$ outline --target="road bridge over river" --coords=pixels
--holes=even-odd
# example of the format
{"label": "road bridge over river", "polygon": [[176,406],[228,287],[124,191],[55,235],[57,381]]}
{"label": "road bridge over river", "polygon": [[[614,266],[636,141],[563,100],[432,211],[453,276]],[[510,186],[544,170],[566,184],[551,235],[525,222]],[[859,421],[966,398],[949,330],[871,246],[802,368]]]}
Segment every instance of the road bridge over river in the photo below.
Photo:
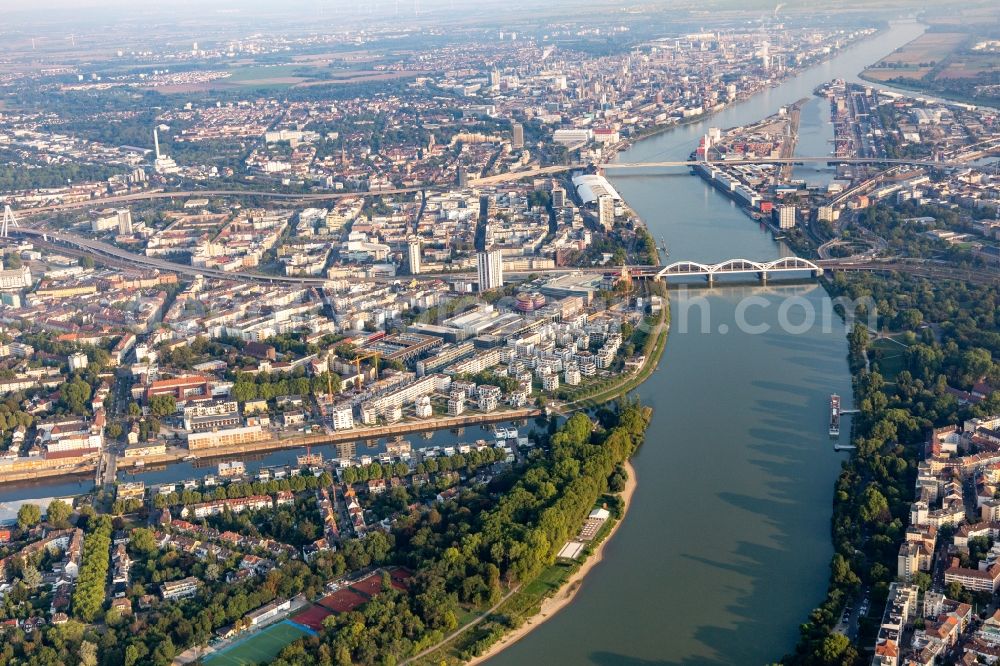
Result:
{"label": "road bridge over river", "polygon": [[[964,155],[943,161],[870,157],[803,156],[777,158],[750,158],[716,161],[695,160],[632,162],[589,164],[576,163],[561,165],[539,166],[519,171],[490,175],[470,181],[469,187],[482,187],[536,177],[583,170],[638,171],[644,169],[679,167],[690,168],[698,165],[719,166],[760,165],[767,164],[784,165],[807,164],[863,164],[904,165],[946,169],[967,167],[968,156]],[[295,203],[321,202],[353,197],[387,196],[454,189],[458,186],[450,182],[428,182],[410,186],[372,191],[338,192],[285,192],[266,189],[220,189],[154,190],[115,195],[78,201],[58,202],[32,208],[24,208],[17,213],[20,218],[33,217],[49,213],[95,206],[105,206],[154,200],[179,199],[192,197],[213,198],[255,197]],[[997,148],[993,144],[976,152],[977,156]]]}
{"label": "road bridge over river", "polygon": [[[712,264],[690,261],[677,261],[666,266],[632,265],[624,267],[631,277],[641,279],[660,279],[684,277],[703,277],[711,284],[717,276],[754,276],[766,282],[770,275],[818,277],[829,271],[864,272],[898,272],[938,279],[959,279],[979,284],[1000,285],[1000,272],[961,270],[944,262],[898,258],[883,258],[851,257],[836,259],[810,260],[798,257],[784,257],[776,260],[762,262],[739,258]],[[297,286],[322,287],[329,282],[324,278],[271,275],[246,271],[230,272],[196,267],[159,258],[136,254],[96,240],[84,238],[65,232],[51,232],[41,229],[24,226],[11,229],[10,233],[29,237],[40,243],[71,250],[76,254],[89,256],[123,268],[145,268],[172,272],[192,277],[201,276],[240,282]],[[508,275],[556,275],[576,272],[621,275],[622,267],[573,267],[519,271],[507,271]],[[454,272],[421,274],[418,279],[440,279],[474,275],[476,271],[452,271]],[[395,281],[395,277],[385,277],[375,281]]]}

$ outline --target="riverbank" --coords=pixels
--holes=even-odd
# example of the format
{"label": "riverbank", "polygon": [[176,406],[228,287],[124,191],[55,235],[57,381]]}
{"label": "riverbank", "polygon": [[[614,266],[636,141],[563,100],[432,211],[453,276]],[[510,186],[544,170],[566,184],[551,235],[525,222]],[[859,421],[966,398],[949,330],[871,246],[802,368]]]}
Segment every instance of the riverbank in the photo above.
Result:
{"label": "riverbank", "polygon": [[613,160],[619,153],[627,150],[639,142],[682,128],[704,122],[727,111],[731,108],[757,97],[768,90],[782,85],[813,69],[833,60],[846,51],[870,40],[874,40],[887,31],[887,27],[883,26],[875,29],[873,33],[861,37],[830,52],[826,57],[808,63],[801,67],[786,70],[780,78],[770,84],[736,96],[732,101],[723,103],[696,116],[680,119],[675,122],[655,125],[638,130],[626,139],[607,148],[608,161]]}
{"label": "riverbank", "polygon": [[20,458],[14,463],[0,467],[0,484],[47,479],[70,478],[75,477],[94,476],[96,472],[96,457],[92,456],[67,463],[65,459],[61,461],[47,461],[43,458]]}
{"label": "riverbank", "polygon": [[[115,461],[118,470],[140,471],[145,468],[178,463],[191,460],[209,460],[292,449],[434,431],[532,418],[544,413],[539,407],[503,410],[484,414],[471,414],[367,428],[328,433],[274,437],[256,442],[249,442],[236,445],[215,447],[193,451],[181,446],[170,447],[164,454],[131,458],[119,457]],[[94,456],[69,463],[65,461],[46,461],[42,458],[30,459],[30,465],[22,469],[16,467],[0,468],[0,485],[44,479],[49,480],[94,476],[98,459]]]}
{"label": "riverbank", "polygon": [[[829,296],[814,287],[770,289],[722,284],[696,294],[707,303],[686,311],[705,322],[703,332],[673,330],[660,367],[638,390],[639,400],[656,408],[644,449],[632,464],[655,481],[643,482],[603,566],[574,596],[571,610],[541,624],[486,662],[487,666],[518,666],[525,663],[772,663],[799,639],[798,626],[827,588],[832,550],[830,535],[830,489],[839,472],[843,455],[832,452],[827,427],[830,393],[851,394],[844,336],[815,327],[799,334],[792,334],[778,322],[777,310],[791,295],[820,312]],[[769,230],[747,222],[747,215],[698,179],[659,172],[608,178],[655,237],[668,241],[672,257],[712,264],[735,256],[767,261],[784,255]],[[919,26],[910,23],[887,30],[780,86],[687,127],[674,127],[660,136],[641,141],[617,157],[622,162],[683,161],[711,125],[730,127],[747,125],[807,96],[819,85],[835,78],[854,79],[855,73],[921,32]],[[765,299],[754,320],[768,325],[768,334],[754,335],[735,326],[737,305],[748,296]],[[674,299],[675,322],[686,309]],[[809,120],[803,111],[801,134]]]}
{"label": "riverbank", "polygon": [[[417,433],[531,418],[541,415],[543,411],[534,407],[452,417],[441,417],[423,421],[406,422],[385,426],[306,435],[298,435],[284,438],[280,437],[228,446],[214,447],[192,451],[185,448],[178,448],[163,456],[146,457],[143,464],[158,464],[176,462],[187,456],[192,456],[196,459],[210,459],[248,453],[266,452],[284,449],[323,445]],[[136,463],[123,460],[118,461],[119,467],[127,467]]]}
{"label": "riverbank", "polygon": [[521,626],[507,634],[485,652],[465,663],[471,666],[485,662],[511,646],[529,634],[571,603],[581,588],[584,578],[602,561],[606,545],[614,536],[625,519],[638,483],[635,469],[630,461],[626,461],[623,465],[628,477],[620,497],[622,502],[621,513],[605,537],[585,561],[566,581],[555,594],[544,599],[537,613],[526,619]]}
{"label": "riverbank", "polygon": [[569,409],[593,407],[613,400],[636,389],[651,376],[658,366],[665,348],[670,326],[670,317],[669,302],[665,302],[660,318],[654,329],[650,334],[643,352],[645,358],[642,365],[634,375],[625,377],[624,381],[615,386],[592,395],[588,395],[573,399],[560,406],[558,410],[563,411]]}
{"label": "riverbank", "polygon": [[970,106],[980,110],[998,111],[1000,104],[991,99],[984,101],[971,97],[955,94],[946,90],[934,90],[923,87],[918,80],[910,81],[903,79],[880,80],[868,76],[862,71],[857,77],[877,88],[894,92],[899,91],[908,93],[913,97],[947,105],[964,106]]}

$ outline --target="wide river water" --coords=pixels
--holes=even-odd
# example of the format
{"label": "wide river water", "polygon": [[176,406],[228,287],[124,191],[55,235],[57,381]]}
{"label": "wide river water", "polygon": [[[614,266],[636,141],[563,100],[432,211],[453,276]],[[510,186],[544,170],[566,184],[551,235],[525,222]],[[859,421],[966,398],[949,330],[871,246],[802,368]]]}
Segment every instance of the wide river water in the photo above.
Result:
{"label": "wide river water", "polygon": [[[843,325],[822,326],[822,309],[830,300],[819,285],[772,282],[769,287],[730,285],[672,295],[673,326],[660,367],[637,393],[656,410],[644,444],[634,460],[639,482],[629,514],[570,606],[490,661],[491,666],[534,664],[590,664],[620,666],[771,663],[795,647],[798,625],[823,598],[828,578],[833,485],[844,453],[835,453],[828,435],[829,396],[836,391],[850,407],[850,382]],[[769,261],[784,251],[771,235],[699,178],[677,170],[660,174],[612,177],[615,187],[670,250],[669,260],[716,261],[736,257]],[[917,23],[902,23],[775,87],[707,119],[645,139],[618,157],[624,162],[685,160],[707,128],[749,124],[811,94],[816,85],[835,78],[857,81],[856,73],[924,31]],[[828,149],[830,134],[826,102],[813,101],[804,109],[798,154]],[[742,301],[747,324],[767,326],[767,332],[741,332],[735,322]],[[815,327],[800,326],[806,307],[818,313]],[[824,182],[823,173],[795,172],[811,182]],[[705,303],[685,305],[685,300],[699,297]]]}

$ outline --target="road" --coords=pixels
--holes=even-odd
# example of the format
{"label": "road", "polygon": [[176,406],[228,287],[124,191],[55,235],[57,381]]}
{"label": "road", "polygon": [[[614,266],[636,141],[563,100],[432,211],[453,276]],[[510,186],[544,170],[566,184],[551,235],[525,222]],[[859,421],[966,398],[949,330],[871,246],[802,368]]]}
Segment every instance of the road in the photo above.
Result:
{"label": "road", "polygon": [[[49,232],[36,228],[24,226],[12,232],[37,239],[44,237],[60,246],[66,245],[83,251],[103,260],[110,260],[124,267],[142,267],[173,272],[192,277],[196,275],[234,281],[321,287],[327,283],[325,278],[281,276],[249,272],[229,272],[192,266],[132,253],[102,242],[62,232]],[[927,277],[959,279],[965,279],[978,284],[998,284],[998,274],[958,270],[946,264],[933,262],[914,262],[887,260],[877,261],[860,258],[828,259],[817,262],[823,269],[868,272],[900,271]],[[558,274],[577,271],[601,273],[615,269],[608,267],[577,267],[573,268],[543,269],[508,273],[528,275]],[[454,272],[421,274],[420,278],[431,279],[469,274],[475,271],[454,271]],[[629,266],[630,269],[642,271],[650,266]]]}
{"label": "road", "polygon": [[127,262],[128,266],[135,268],[136,266],[173,272],[193,277],[199,275],[229,280],[262,282],[274,284],[310,285],[321,286],[327,282],[324,278],[314,278],[272,275],[248,272],[230,272],[182,264],[155,257],[135,254],[103,242],[82,237],[65,232],[57,232],[33,227],[23,226],[10,231],[14,234],[28,236],[58,245],[66,245],[83,251],[101,260],[110,259],[117,262]]}
{"label": "road", "polygon": [[432,653],[448,643],[466,631],[478,625],[491,615],[491,614],[520,589],[520,584],[511,590],[499,601],[493,606],[485,611],[473,621],[457,629],[443,638],[440,642],[401,662],[399,666],[405,666]]}
{"label": "road", "polygon": [[302,193],[286,193],[263,190],[217,190],[147,191],[51,205],[17,211],[18,218],[23,218],[40,214],[73,209],[150,200],[167,199],[225,197],[257,197],[295,201],[322,201],[361,196],[393,195],[418,192],[430,189],[441,189],[450,188],[451,184],[429,184],[418,186],[362,192]]}
{"label": "road", "polygon": [[[170,191],[154,190],[44,206],[20,210],[16,213],[22,218],[73,209],[151,200],[199,197],[256,197],[303,202],[335,200],[348,197],[394,195],[432,190],[445,190],[454,188],[453,182],[440,183],[426,183],[409,187],[359,192],[300,193],[276,192],[269,190],[243,190],[231,189]],[[966,166],[967,156],[959,155],[947,161],[869,157],[806,156],[728,160],[717,163],[731,166],[767,164],[789,165],[811,163],[840,164],[877,164],[922,166],[940,168],[960,168]],[[552,165],[493,175],[471,181],[470,186],[477,187],[590,168],[620,170],[669,167],[691,167],[706,162],[698,160],[652,162]],[[988,146],[974,153],[977,157],[989,152],[1000,139],[990,140]]]}

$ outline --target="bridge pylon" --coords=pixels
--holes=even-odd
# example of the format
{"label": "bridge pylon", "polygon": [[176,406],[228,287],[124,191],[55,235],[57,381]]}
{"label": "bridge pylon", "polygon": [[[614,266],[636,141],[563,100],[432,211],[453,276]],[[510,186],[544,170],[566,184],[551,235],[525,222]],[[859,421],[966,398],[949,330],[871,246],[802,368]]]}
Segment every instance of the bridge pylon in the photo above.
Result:
{"label": "bridge pylon", "polygon": [[20,228],[16,217],[10,205],[5,205],[2,223],[0,223],[0,237],[5,238],[9,237],[9,229],[11,225],[16,228]]}

